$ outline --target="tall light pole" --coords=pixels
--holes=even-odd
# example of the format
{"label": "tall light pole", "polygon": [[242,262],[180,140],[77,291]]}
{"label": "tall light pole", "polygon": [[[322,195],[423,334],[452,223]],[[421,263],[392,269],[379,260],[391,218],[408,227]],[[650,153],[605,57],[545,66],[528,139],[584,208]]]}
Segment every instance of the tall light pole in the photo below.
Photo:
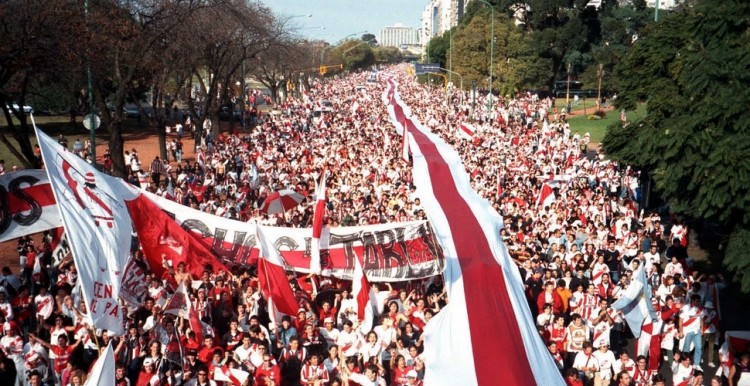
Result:
{"label": "tall light pole", "polygon": [[[89,125],[91,148],[91,154],[92,164],[96,167],[96,149],[95,130],[96,128],[95,123],[93,95],[93,83],[91,66],[89,54],[87,52],[87,86],[89,113],[88,115],[89,119]],[[87,30],[88,32],[89,4],[88,0],[84,0],[84,13]]]}
{"label": "tall light pole", "polygon": [[492,110],[492,105],[494,97],[492,93],[493,70],[494,54],[494,8],[491,3],[485,0],[479,0],[487,5],[491,10],[491,40],[490,47],[491,45],[490,60],[490,65],[489,88],[489,109]]}
{"label": "tall light pole", "polygon": [[449,31],[449,72],[449,82],[452,86],[452,56],[452,31],[452,27]]}

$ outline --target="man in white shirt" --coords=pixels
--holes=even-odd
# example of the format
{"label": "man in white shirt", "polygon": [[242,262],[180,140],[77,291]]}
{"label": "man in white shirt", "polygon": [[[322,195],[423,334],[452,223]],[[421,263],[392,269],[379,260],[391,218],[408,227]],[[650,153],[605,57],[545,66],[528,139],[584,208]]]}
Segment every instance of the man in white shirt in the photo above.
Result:
{"label": "man in white shirt", "polygon": [[596,375],[596,379],[595,384],[608,385],[611,381],[613,377],[612,367],[616,359],[613,352],[609,348],[609,341],[602,341],[597,350],[593,354],[597,360],[599,365],[599,370]]}
{"label": "man in white shirt", "polygon": [[597,358],[593,354],[593,345],[587,341],[583,343],[583,350],[576,355],[574,360],[573,367],[578,370],[584,372],[584,376],[588,381],[588,383],[595,378],[595,374],[599,369],[599,364]]}
{"label": "man in white shirt", "polygon": [[696,365],[700,363],[702,356],[703,331],[704,329],[703,323],[704,309],[700,306],[701,300],[700,295],[692,295],[690,299],[690,303],[683,306],[679,314],[678,337],[684,341],[682,349],[683,352],[688,352],[694,349],[693,361]]}

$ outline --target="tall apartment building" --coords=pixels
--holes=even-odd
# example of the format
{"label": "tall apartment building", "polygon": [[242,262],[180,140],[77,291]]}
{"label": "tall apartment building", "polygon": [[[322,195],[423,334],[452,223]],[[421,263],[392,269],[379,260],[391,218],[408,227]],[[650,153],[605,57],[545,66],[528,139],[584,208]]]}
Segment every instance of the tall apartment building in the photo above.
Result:
{"label": "tall apartment building", "polygon": [[411,27],[407,27],[399,23],[398,23],[393,26],[385,27],[379,31],[378,44],[382,46],[389,46],[400,47],[404,45],[408,45],[410,46],[419,44],[419,34],[417,30]]}
{"label": "tall apartment building", "polygon": [[419,32],[420,40],[420,44],[426,45],[433,36],[440,35],[456,26],[460,18],[464,13],[466,5],[472,0],[430,0],[422,13],[421,24],[421,28]]}

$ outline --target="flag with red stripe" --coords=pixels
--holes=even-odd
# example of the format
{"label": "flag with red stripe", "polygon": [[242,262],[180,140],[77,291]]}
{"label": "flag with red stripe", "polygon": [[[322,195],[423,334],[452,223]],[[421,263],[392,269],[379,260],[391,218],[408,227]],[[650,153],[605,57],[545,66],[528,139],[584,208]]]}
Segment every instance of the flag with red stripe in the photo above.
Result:
{"label": "flag with red stripe", "polygon": [[425,385],[490,385],[498,383],[498,363],[508,371],[502,371],[502,383],[512,385],[542,384],[547,385],[564,385],[564,381],[545,345],[537,331],[527,303],[520,274],[499,237],[503,224],[498,213],[472,189],[466,169],[457,152],[414,118],[406,119],[408,107],[402,102],[392,81],[383,96],[394,124],[403,122],[405,132],[411,135],[410,145],[414,164],[413,176],[425,209],[446,257],[445,282],[450,303],[431,319],[425,329]]}
{"label": "flag with red stripe", "polygon": [[374,312],[371,301],[370,303],[372,290],[363,268],[363,264],[362,257],[357,254],[354,259],[355,268],[353,277],[352,294],[357,303],[357,315],[362,327],[362,331],[368,331],[372,328]]}
{"label": "flag with red stripe", "polygon": [[258,277],[261,289],[264,295],[269,301],[269,314],[273,314],[271,305],[271,301],[275,309],[284,314],[295,315],[299,307],[299,303],[296,299],[292,290],[291,285],[286,276],[285,265],[282,258],[274,245],[270,242],[270,238],[264,236],[263,226],[257,226],[258,239],[261,247],[261,255],[258,261]]}
{"label": "flag with red stripe", "polygon": [[324,171],[317,185],[316,192],[317,199],[313,217],[313,230],[311,250],[310,272],[318,274],[321,274],[320,245],[320,241],[323,227],[323,223],[326,207],[326,185],[327,171]]}

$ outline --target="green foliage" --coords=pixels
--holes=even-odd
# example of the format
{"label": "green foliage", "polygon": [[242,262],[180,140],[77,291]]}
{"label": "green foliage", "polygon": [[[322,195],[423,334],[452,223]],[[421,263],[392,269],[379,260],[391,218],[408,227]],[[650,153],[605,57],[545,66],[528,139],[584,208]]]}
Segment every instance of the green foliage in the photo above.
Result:
{"label": "green foliage", "polygon": [[[502,95],[510,94],[523,88],[536,88],[543,87],[546,82],[547,75],[551,70],[551,61],[539,58],[533,48],[531,36],[523,34],[504,14],[495,14],[494,33],[495,40],[493,69],[493,89],[500,91]],[[481,87],[486,87],[490,73],[491,13],[487,10],[470,21],[465,26],[453,34],[453,56],[452,65],[454,71],[463,75],[465,84],[476,82]]]}
{"label": "green foliage", "polygon": [[724,265],[731,270],[739,274],[736,279],[740,284],[740,290],[746,293],[750,293],[750,275],[746,274],[750,271],[750,258],[748,258],[748,251],[750,251],[750,229],[743,226],[737,226],[730,236],[727,245],[724,255]]}
{"label": "green foliage", "polygon": [[450,32],[447,32],[442,35],[432,38],[429,42],[426,48],[426,58],[427,62],[432,63],[439,63],[441,67],[445,67],[447,55],[450,45]]}
{"label": "green foliage", "polygon": [[365,68],[374,64],[376,59],[372,47],[367,42],[359,40],[349,40],[336,47],[335,50],[339,57],[340,57],[345,69],[351,70],[356,69]]}
{"label": "green foliage", "polygon": [[381,63],[396,63],[402,61],[403,57],[400,49],[396,47],[383,47],[377,46],[373,48],[373,54],[376,62]]}
{"label": "green foliage", "polygon": [[[729,251],[739,251],[738,243],[746,243],[750,224],[750,117],[746,107],[750,105],[750,42],[748,35],[750,3],[740,0],[703,0],[681,13],[671,15],[655,26],[650,27],[623,59],[616,72],[622,88],[617,100],[617,106],[632,109],[638,101],[647,100],[649,112],[647,116],[624,127],[613,127],[604,139],[603,148],[614,158],[651,170],[656,187],[675,211],[694,218],[716,221],[733,235],[729,240],[726,264],[734,268],[743,267],[750,258],[737,252],[730,258]],[[749,278],[743,280],[743,288],[749,289]]]}

